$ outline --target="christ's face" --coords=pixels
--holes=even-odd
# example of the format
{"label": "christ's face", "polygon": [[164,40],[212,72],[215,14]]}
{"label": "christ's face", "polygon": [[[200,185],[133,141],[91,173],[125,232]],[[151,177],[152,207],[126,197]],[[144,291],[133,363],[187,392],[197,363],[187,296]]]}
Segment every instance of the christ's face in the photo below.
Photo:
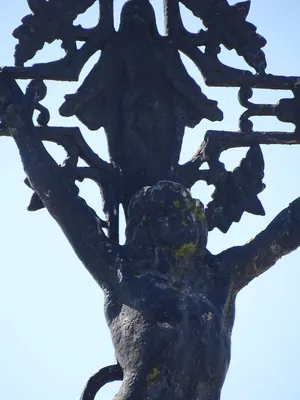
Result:
{"label": "christ's face", "polygon": [[[151,204],[152,209],[148,221],[149,228],[153,241],[158,245],[172,247],[177,247],[187,242],[192,242],[193,244],[197,244],[199,239],[199,232],[197,224],[193,216],[192,211],[188,208],[179,208],[175,200],[175,204],[166,201],[166,202],[158,204]],[[181,204],[184,204],[183,200]]]}
{"label": "christ's face", "polygon": [[207,229],[204,214],[203,205],[197,200],[195,201],[186,190],[178,190],[179,184],[174,192],[168,187],[166,191],[152,187],[145,189],[144,193],[139,192],[137,196],[138,200],[129,209],[128,222],[129,220],[129,228],[127,232],[131,237],[126,238],[141,247],[152,247],[177,248],[187,243],[192,244],[198,247],[202,247],[206,245],[207,237]]}

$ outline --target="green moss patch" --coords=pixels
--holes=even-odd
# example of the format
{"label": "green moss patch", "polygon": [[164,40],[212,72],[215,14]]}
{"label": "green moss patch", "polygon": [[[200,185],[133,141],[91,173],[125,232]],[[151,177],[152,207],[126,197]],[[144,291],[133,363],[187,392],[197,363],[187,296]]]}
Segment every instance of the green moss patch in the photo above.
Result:
{"label": "green moss patch", "polygon": [[158,368],[154,367],[147,375],[147,379],[148,383],[151,383],[155,381],[159,375],[160,374],[160,370]]}
{"label": "green moss patch", "polygon": [[191,242],[187,242],[189,243],[185,243],[179,247],[174,251],[177,258],[184,258],[196,252],[197,248],[197,245]]}

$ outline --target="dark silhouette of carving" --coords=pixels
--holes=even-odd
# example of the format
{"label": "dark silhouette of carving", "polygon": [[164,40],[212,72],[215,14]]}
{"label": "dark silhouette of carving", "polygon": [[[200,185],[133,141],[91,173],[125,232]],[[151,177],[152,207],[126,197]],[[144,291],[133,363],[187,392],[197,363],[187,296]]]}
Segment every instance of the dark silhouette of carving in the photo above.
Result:
{"label": "dark silhouette of carving", "polygon": [[[77,16],[88,9],[95,1],[27,0],[33,14],[25,17],[13,34],[20,40],[15,52],[16,66],[3,68],[0,73],[0,134],[12,137],[18,146],[26,175],[25,183],[34,190],[29,207],[33,211],[45,207],[60,226],[79,258],[104,291],[106,316],[119,364],[102,369],[89,380],[82,396],[83,400],[93,399],[100,388],[107,382],[124,379],[116,400],[156,399],[175,400],[184,399],[218,400],[230,361],[230,343],[234,317],[234,304],[237,293],[253,279],[268,269],[281,257],[300,246],[300,198],[296,200],[280,213],[267,228],[246,245],[232,248],[217,255],[210,254],[206,247],[208,232],[216,227],[226,233],[233,222],[238,222],[245,211],[264,216],[264,209],[257,196],[263,190],[264,162],[259,144],[299,144],[299,78],[265,74],[266,62],[262,49],[266,42],[246,20],[249,9],[249,1],[230,6],[225,0],[181,0],[208,28],[193,35],[182,24],[178,0],[165,0],[166,36],[161,36],[157,31],[154,12],[148,0],[128,0],[122,9],[120,29],[116,31],[113,25],[113,0],[99,0],[100,18],[96,27],[88,29],[72,25]],[[178,164],[185,127],[193,127],[205,118],[214,121],[223,119],[216,101],[208,99],[187,72],[180,58],[179,51],[184,53],[199,67],[208,85],[239,87],[239,102],[247,110],[240,116],[240,132],[209,131],[192,159],[183,165]],[[86,143],[78,128],[49,127],[50,113],[41,103],[48,92],[43,80],[77,80],[82,68],[91,55],[101,49],[101,57],[76,93],[67,96],[60,109],[62,116],[76,115],[91,131],[104,127],[109,146],[110,163],[103,161]],[[75,182],[90,178],[100,186],[107,220],[102,221],[80,196]],[[61,40],[67,55],[60,60],[28,67],[24,65],[45,44],[57,39]],[[295,125],[294,133],[254,131],[251,116],[270,115]],[[294,98],[280,100],[275,106],[250,103],[253,88],[292,90]],[[236,51],[254,69],[255,73],[228,67],[218,60],[220,44]],[[250,147],[245,157],[234,171],[228,172],[220,161],[221,152],[233,147]],[[205,209],[200,201],[191,197],[190,189],[199,179],[216,186],[211,201]],[[68,156],[63,165],[57,165],[43,145],[43,141],[52,141],[64,147]],[[126,243],[122,247],[118,241],[118,204],[124,205],[126,220]],[[24,95],[15,79],[32,79]],[[36,124],[32,122],[34,109],[40,112]],[[80,159],[86,162],[86,167],[77,166]],[[77,48],[76,41],[84,41],[83,47]],[[207,170],[200,169],[204,162],[209,164]]]}
{"label": "dark silhouette of carving", "polygon": [[122,11],[119,31],[106,46],[101,53],[100,59],[75,95],[68,95],[60,110],[61,114],[65,116],[76,115],[90,130],[96,130],[103,126],[106,132],[112,164],[119,172],[126,185],[121,194],[121,202],[126,210],[131,197],[141,186],[154,184],[160,179],[172,178],[172,167],[178,164],[185,126],[194,127],[204,118],[214,121],[223,119],[222,113],[217,107],[217,102],[208,100],[194,80],[188,75],[178,53],[172,44],[158,34],[156,27],[154,12],[149,2],[126,2]]}

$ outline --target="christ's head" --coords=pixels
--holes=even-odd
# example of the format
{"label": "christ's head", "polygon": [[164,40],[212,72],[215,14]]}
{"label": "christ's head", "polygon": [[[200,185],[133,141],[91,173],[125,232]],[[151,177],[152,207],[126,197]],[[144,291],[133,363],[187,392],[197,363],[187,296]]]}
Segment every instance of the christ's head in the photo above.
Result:
{"label": "christ's head", "polygon": [[202,203],[198,200],[193,199],[188,191],[180,184],[168,181],[162,181],[153,186],[143,188],[134,196],[129,205],[127,215],[128,226],[126,231],[127,241],[134,243],[134,245],[142,248],[149,247],[177,248],[188,243],[203,249],[206,247],[207,239],[207,226]]}

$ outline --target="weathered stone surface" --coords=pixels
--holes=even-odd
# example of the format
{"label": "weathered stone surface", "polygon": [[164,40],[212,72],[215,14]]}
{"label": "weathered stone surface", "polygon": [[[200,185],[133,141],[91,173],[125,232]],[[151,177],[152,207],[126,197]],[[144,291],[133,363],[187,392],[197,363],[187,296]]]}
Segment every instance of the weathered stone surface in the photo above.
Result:
{"label": "weathered stone surface", "polygon": [[[91,400],[106,382],[124,379],[116,400],[180,400],[184,399],[218,400],[230,360],[230,343],[234,317],[234,304],[237,293],[253,279],[268,269],[281,257],[300,246],[300,199],[296,200],[280,213],[266,229],[246,245],[229,249],[218,255],[211,255],[206,247],[208,231],[217,228],[224,232],[246,212],[263,216],[264,210],[257,196],[263,190],[264,160],[259,144],[299,144],[299,78],[265,75],[266,61],[262,48],[266,42],[246,20],[250,2],[244,2],[231,6],[224,0],[181,0],[208,28],[193,35],[183,27],[178,0],[165,0],[166,35],[158,34],[153,8],[148,0],[129,0],[122,9],[120,29],[116,31],[113,25],[113,0],[99,0],[100,12],[98,26],[87,30],[73,24],[77,16],[89,8],[95,1],[27,0],[32,12],[13,33],[19,42],[16,48],[16,67],[7,67],[0,71],[0,135],[12,136],[18,147],[26,175],[25,183],[34,190],[29,209],[36,210],[45,207],[60,226],[80,259],[105,293],[105,312],[119,364],[102,369],[89,380],[81,400]],[[185,128],[197,125],[204,118],[214,121],[222,120],[223,115],[216,102],[208,99],[188,73],[180,58],[179,51],[185,53],[201,71],[208,85],[240,87],[239,102],[246,109],[239,119],[240,132],[208,131],[195,156],[183,166],[178,164]],[[67,95],[59,111],[65,116],[76,115],[91,131],[104,127],[109,146],[110,163],[103,161],[86,143],[78,128],[49,127],[50,113],[41,103],[48,93],[43,80],[78,80],[79,74],[88,59],[100,49],[100,58],[75,94]],[[100,186],[107,221],[102,221],[80,196],[75,182],[90,178]],[[60,60],[28,67],[24,65],[43,45],[60,39],[67,55]],[[275,106],[250,103],[253,88],[293,90],[294,98],[280,100]],[[295,125],[294,133],[254,131],[250,117],[267,115]],[[236,51],[255,70],[255,74],[223,65],[218,58],[220,44]],[[245,157],[234,171],[227,171],[219,158],[223,151],[237,147],[250,147]],[[215,186],[215,191],[206,209],[200,201],[192,198],[189,190],[199,179]],[[43,145],[43,141],[51,141],[64,147],[68,156],[63,165],[57,165]],[[126,221],[126,243],[122,247],[118,241],[118,205],[124,205]],[[32,79],[24,95],[14,79]],[[36,109],[39,113],[36,126],[31,120]],[[80,159],[86,163],[86,167],[77,166]],[[208,170],[199,169],[204,163],[208,163]],[[76,45],[78,41],[84,42],[81,48]]]}

